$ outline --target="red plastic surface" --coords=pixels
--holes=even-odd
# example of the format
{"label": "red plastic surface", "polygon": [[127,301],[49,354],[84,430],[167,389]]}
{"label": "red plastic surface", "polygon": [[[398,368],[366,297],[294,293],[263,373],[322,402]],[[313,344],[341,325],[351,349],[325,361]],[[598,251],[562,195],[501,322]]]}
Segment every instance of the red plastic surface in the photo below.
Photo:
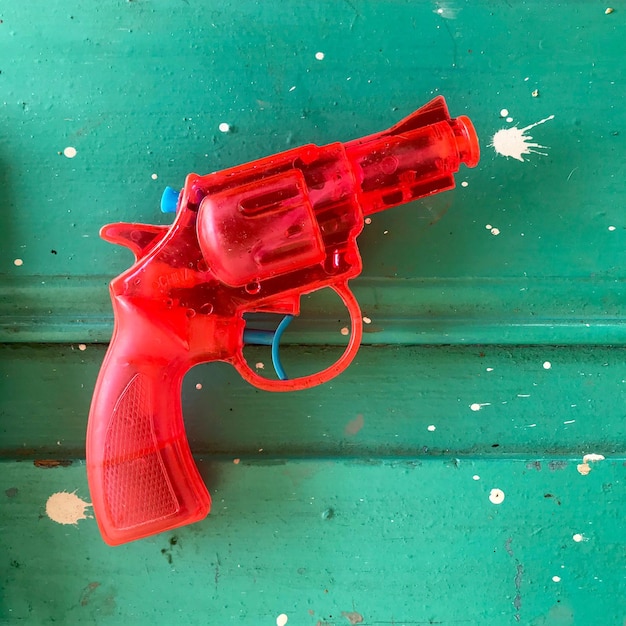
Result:
{"label": "red plastic surface", "polygon": [[[180,394],[184,374],[196,363],[219,360],[231,363],[245,379],[260,388],[273,391],[290,391],[318,385],[341,373],[355,357],[362,336],[361,313],[347,282],[362,271],[356,240],[366,215],[454,187],[454,175],[462,163],[475,167],[479,157],[478,140],[469,118],[450,119],[443,97],[438,97],[391,129],[345,144],[309,145],[206,176],[189,174],[179,200],[176,219],[170,228],[137,224],[113,224],[102,228],[102,237],[129,247],[136,255],[136,264],[110,283],[116,327],[94,391],[87,434],[87,471],[94,509],[104,540],[113,546],[201,520],[210,510],[210,497],[192,458],[184,430]],[[312,376],[282,381],[262,378],[249,367],[243,356],[244,312],[299,313],[299,296],[325,287],[335,288],[350,312],[351,334],[347,349],[336,364]]]}

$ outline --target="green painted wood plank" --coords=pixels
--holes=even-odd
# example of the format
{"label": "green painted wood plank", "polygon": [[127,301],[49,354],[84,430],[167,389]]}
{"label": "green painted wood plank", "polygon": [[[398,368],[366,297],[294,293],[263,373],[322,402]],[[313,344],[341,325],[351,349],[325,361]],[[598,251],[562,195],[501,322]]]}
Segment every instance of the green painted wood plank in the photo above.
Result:
{"label": "green painted wood plank", "polygon": [[[603,6],[582,2],[554,6],[535,0],[516,8],[494,0],[439,6],[427,1],[321,2],[256,3],[251,0],[190,2],[167,0],[113,1],[97,4],[81,0],[59,2],[3,3],[0,30],[0,105],[5,123],[0,129],[1,274],[2,295],[16,316],[3,322],[3,341],[105,340],[111,328],[105,288],[93,302],[94,287],[126,268],[130,255],[98,240],[99,226],[114,220],[166,222],[156,209],[164,184],[180,185],[189,171],[205,173],[307,142],[345,140],[385,128],[438,93],[447,96],[453,114],[469,113],[482,137],[483,157],[479,168],[459,175],[470,186],[376,216],[361,238],[367,280],[393,279],[382,298],[404,303],[400,321],[383,341],[464,342],[587,342],[623,343],[624,205],[626,110],[619,103],[623,61],[624,11],[605,15]],[[499,114],[505,107],[521,127],[554,114],[556,118],[532,131],[548,156],[533,155],[528,164],[496,156],[487,143],[506,122]],[[71,301],[53,283],[69,275],[77,288]],[[447,279],[462,292],[458,315],[454,311],[455,295],[445,287]],[[364,308],[379,306],[366,280]],[[515,285],[527,281],[537,296],[515,292]],[[427,281],[426,289],[406,289],[402,281]],[[226,120],[234,127],[230,134],[220,133],[217,125]],[[68,145],[79,151],[71,160],[61,154]],[[44,315],[71,302],[61,317]],[[402,330],[415,313],[417,327]],[[497,226],[501,234],[493,236],[485,225]],[[86,323],[82,339],[75,320]],[[578,321],[597,327],[587,333]],[[446,297],[436,295],[441,280]],[[549,303],[555,282],[561,286]],[[533,312],[544,320],[533,324]],[[383,325],[393,327],[393,314]]]}
{"label": "green painted wood plank", "polygon": [[[409,455],[418,457],[484,455],[494,458],[509,455],[534,455],[581,456],[590,452],[625,455],[626,357],[622,351],[603,347],[363,347],[351,368],[327,385],[300,392],[277,394],[260,391],[245,383],[230,366],[217,363],[197,366],[185,378],[182,398],[187,430],[193,452],[212,456],[355,457]],[[105,348],[89,344],[83,352],[77,346],[8,344],[0,347],[0,429],[4,457],[76,458],[84,456],[84,437],[92,390]],[[284,364],[295,376],[302,367],[320,368],[337,356],[337,348],[285,348]],[[249,355],[251,364],[263,363],[270,368],[268,354],[258,348]]]}
{"label": "green painted wood plank", "polygon": [[[249,461],[202,464],[202,473],[215,483],[213,511],[205,521],[172,533],[112,549],[102,544],[93,518],[79,521],[77,526],[56,524],[45,515],[46,503],[51,494],[67,490],[88,501],[83,465],[45,470],[26,463],[3,463],[0,475],[2,582],[0,618],[4,623],[122,624],[127,623],[241,624],[274,626],[279,615],[287,615],[290,624],[309,626],[375,625],[454,624],[560,626],[590,623],[621,624],[626,614],[622,597],[626,572],[624,565],[625,468],[623,456],[596,463],[588,476],[578,474],[575,459],[551,466],[541,457],[542,466],[524,461],[496,462],[474,459],[455,464],[433,460],[398,459],[392,462],[292,461],[265,464]],[[500,505],[490,503],[491,489],[500,489],[506,497]]]}

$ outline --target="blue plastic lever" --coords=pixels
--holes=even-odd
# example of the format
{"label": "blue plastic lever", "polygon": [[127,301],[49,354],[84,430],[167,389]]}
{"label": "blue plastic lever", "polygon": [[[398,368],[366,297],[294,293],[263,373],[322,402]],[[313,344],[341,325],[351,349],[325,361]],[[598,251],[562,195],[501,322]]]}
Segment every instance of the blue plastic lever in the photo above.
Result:
{"label": "blue plastic lever", "polygon": [[290,315],[286,315],[277,327],[276,331],[272,331],[251,329],[245,329],[243,338],[244,343],[254,345],[266,345],[271,347],[272,362],[277,375],[280,380],[289,380],[281,363],[279,351],[281,338],[288,325],[292,321],[294,316]]}
{"label": "blue plastic lever", "polygon": [[175,213],[177,208],[178,200],[180,192],[176,190],[171,187],[167,186],[163,192],[161,199],[161,211],[164,213]]}

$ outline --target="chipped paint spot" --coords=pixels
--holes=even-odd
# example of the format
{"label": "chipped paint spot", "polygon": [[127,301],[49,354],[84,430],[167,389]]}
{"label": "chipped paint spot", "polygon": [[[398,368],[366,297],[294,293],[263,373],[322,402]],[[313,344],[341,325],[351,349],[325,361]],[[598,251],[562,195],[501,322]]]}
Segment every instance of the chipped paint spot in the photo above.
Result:
{"label": "chipped paint spot", "polygon": [[499,489],[495,488],[490,490],[489,498],[490,502],[497,505],[501,504],[505,500],[505,495],[503,491]]}
{"label": "chipped paint spot", "polygon": [[350,612],[341,612],[342,617],[344,617],[353,625],[362,623],[364,620],[363,616],[359,613],[355,611]]}
{"label": "chipped paint spot", "polygon": [[362,414],[358,414],[353,420],[349,421],[344,430],[345,434],[352,436],[357,435],[364,426],[364,417]]}
{"label": "chipped paint spot", "polygon": [[277,626],[286,626],[286,625],[288,621],[288,617],[285,613],[281,614],[276,618],[276,622]]}
{"label": "chipped paint spot", "polygon": [[603,455],[594,453],[591,453],[584,455],[582,463],[577,465],[577,471],[582,475],[587,475],[591,472],[591,467],[588,463],[593,463],[604,460],[606,459]]}
{"label": "chipped paint spot", "polygon": [[552,115],[544,119],[520,129],[516,126],[499,130],[495,134],[492,139],[491,145],[498,154],[507,158],[511,157],[524,163],[523,156],[533,153],[544,155],[546,154],[535,149],[538,148],[544,149],[548,147],[532,141],[532,137],[525,132],[556,117]]}
{"label": "chipped paint spot", "polygon": [[91,518],[92,516],[86,514],[86,509],[92,505],[78,497],[75,491],[70,493],[66,492],[60,492],[52,494],[48,499],[46,503],[46,513],[50,519],[60,524],[70,524],[77,525],[79,520]]}

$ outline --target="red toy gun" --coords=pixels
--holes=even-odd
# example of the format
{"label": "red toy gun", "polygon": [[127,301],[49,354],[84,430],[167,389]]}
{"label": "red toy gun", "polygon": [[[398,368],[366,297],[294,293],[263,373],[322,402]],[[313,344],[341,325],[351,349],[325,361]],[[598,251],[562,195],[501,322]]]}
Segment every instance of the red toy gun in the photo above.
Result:
{"label": "red toy gun", "polygon": [[[293,391],[321,384],[340,374],[354,358],[362,337],[362,312],[347,283],[361,272],[362,265],[356,241],[367,215],[454,187],[454,176],[462,163],[473,168],[479,160],[478,138],[468,117],[450,118],[444,98],[439,96],[389,130],[343,144],[308,145],[205,176],[190,174],[181,193],[164,195],[164,205],[173,204],[177,215],[171,227],[117,222],[102,228],[103,239],[126,246],[134,252],[137,262],[109,284],[115,317],[114,333],[97,380],[87,430],[87,472],[94,510],[104,541],[113,546],[202,520],[209,512],[210,497],[193,460],[184,429],[181,405],[181,386],[185,373],[197,363],[220,360],[231,363],[245,380],[266,391]],[[352,322],[346,350],[333,366],[310,376],[288,380],[276,358],[278,379],[264,378],[251,369],[243,355],[246,333],[244,314],[256,312],[298,315],[301,295],[326,287],[332,288],[346,304]],[[277,347],[278,329],[272,347]]]}

